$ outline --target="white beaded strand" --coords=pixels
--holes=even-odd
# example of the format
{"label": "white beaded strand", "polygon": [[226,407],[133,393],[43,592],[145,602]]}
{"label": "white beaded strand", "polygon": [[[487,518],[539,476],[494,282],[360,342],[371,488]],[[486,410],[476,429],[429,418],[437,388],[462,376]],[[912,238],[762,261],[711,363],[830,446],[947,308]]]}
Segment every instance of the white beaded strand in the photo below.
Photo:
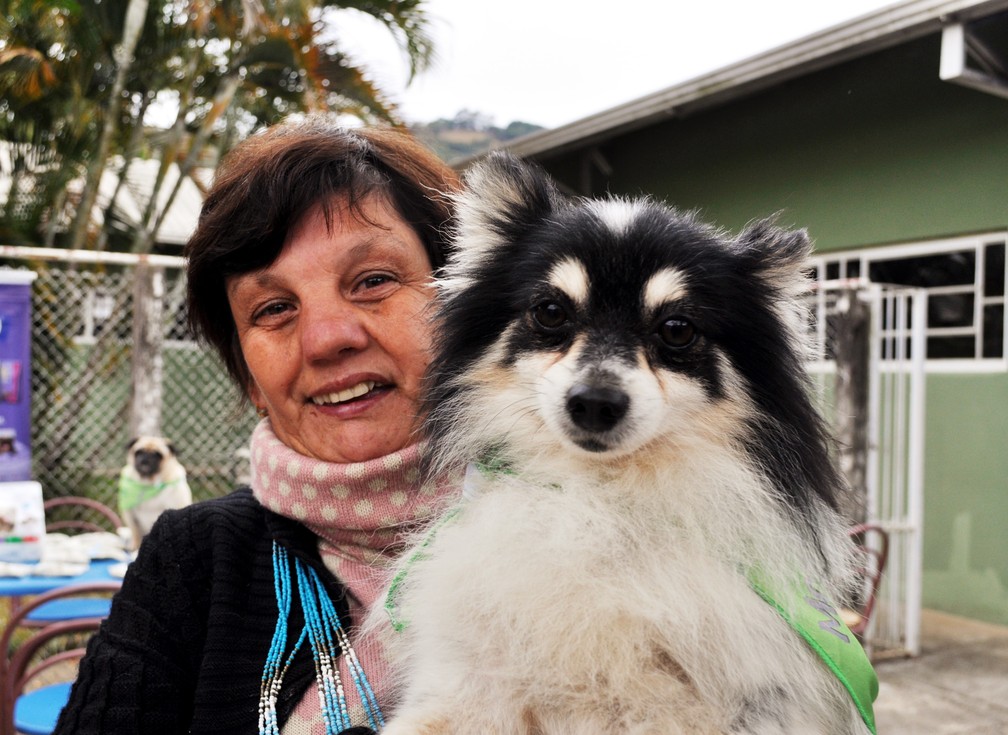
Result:
{"label": "white beaded strand", "polygon": [[342,653],[368,722],[374,731],[380,730],[384,722],[376,697],[336,611],[316,571],[295,557],[293,562],[300,601],[305,619],[305,625],[291,652],[284,660],[288,631],[288,621],[291,609],[293,580],[287,551],[274,541],[273,552],[274,584],[278,610],[278,617],[263,673],[260,693],[258,730],[260,735],[279,735],[276,704],[283,679],[295,655],[307,638],[311,646],[316,673],[316,684],[326,735],[336,735],[352,726],[345,690],[339,671],[338,657]]}

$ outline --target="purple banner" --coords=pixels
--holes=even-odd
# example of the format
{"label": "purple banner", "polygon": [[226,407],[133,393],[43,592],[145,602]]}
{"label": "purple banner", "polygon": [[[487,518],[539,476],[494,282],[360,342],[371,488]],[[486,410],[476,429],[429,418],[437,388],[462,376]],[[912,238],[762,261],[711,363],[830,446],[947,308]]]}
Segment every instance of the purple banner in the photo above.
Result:
{"label": "purple banner", "polygon": [[32,475],[31,458],[31,284],[35,277],[33,272],[0,269],[0,482],[31,480]]}

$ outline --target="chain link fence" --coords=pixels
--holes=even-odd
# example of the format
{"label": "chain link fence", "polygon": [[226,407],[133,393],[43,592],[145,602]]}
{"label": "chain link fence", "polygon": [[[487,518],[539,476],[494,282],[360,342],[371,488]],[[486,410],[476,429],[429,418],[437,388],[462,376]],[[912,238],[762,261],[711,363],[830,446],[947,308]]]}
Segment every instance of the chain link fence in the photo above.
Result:
{"label": "chain link fence", "polygon": [[[118,474],[124,464],[130,424],[133,300],[133,278],[138,258],[125,255],[107,256],[3,247],[0,267],[34,270],[32,314],[32,438],[33,476],[42,484],[45,498],[81,494],[116,508]],[[164,269],[166,287],[163,308],[161,433],[174,443],[196,500],[223,495],[248,478],[247,443],[257,417],[241,400],[217,357],[195,342],[185,327],[184,284],[181,258],[160,258],[155,262]]]}

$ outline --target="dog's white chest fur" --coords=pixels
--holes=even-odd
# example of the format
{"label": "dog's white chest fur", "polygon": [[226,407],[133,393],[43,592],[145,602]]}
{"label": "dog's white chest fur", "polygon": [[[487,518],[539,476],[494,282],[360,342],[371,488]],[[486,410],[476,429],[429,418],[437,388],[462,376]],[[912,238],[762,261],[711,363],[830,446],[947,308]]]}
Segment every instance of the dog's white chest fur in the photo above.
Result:
{"label": "dog's white chest fur", "polygon": [[[393,647],[404,660],[410,689],[388,733],[594,734],[599,733],[837,733],[860,732],[860,724],[842,688],[773,609],[752,592],[743,573],[716,551],[720,540],[704,538],[692,516],[706,500],[689,503],[690,487],[675,488],[686,512],[670,514],[669,487],[557,487],[526,483],[513,476],[499,475],[426,541],[425,558],[408,569],[400,612],[408,627]],[[818,710],[808,712],[802,703],[812,700]],[[807,691],[789,692],[797,680]]]}

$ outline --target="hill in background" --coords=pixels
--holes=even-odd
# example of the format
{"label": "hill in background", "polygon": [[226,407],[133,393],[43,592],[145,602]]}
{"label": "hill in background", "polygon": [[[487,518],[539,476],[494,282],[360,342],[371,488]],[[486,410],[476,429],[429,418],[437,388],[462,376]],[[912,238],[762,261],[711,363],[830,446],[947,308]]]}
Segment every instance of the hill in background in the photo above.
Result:
{"label": "hill in background", "polygon": [[439,119],[432,122],[414,124],[409,127],[416,136],[449,163],[475,156],[503,143],[542,129],[542,126],[518,121],[511,122],[505,127],[495,126],[491,118],[483,114],[468,110],[462,110],[452,119]]}

